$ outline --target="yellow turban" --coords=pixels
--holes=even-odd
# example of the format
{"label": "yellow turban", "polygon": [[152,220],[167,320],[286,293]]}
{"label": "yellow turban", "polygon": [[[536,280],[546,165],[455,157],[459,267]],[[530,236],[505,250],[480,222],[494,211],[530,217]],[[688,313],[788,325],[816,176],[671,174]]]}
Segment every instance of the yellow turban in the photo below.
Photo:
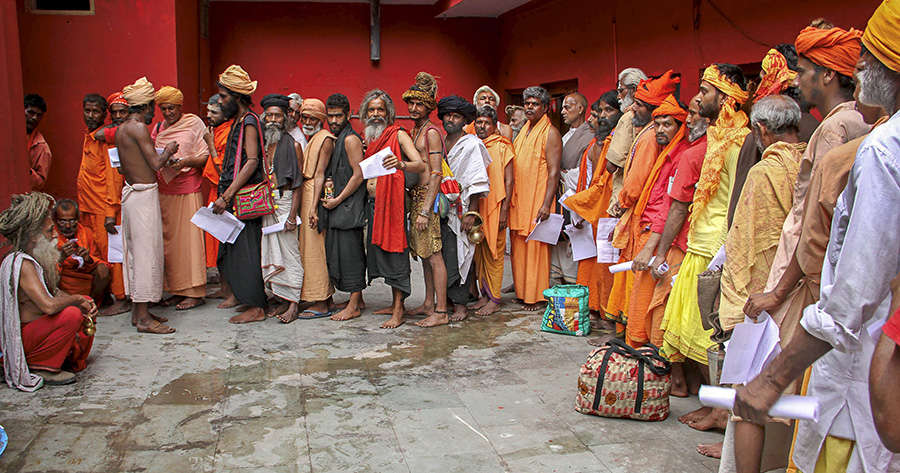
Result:
{"label": "yellow turban", "polygon": [[250,95],[254,93],[257,87],[257,81],[251,81],[248,73],[240,65],[231,65],[222,73],[218,76],[218,82],[226,88],[234,92],[246,95]]}
{"label": "yellow turban", "polygon": [[308,98],[303,100],[300,111],[301,114],[307,114],[319,119],[324,122],[327,118],[325,105],[321,100],[314,98]]}
{"label": "yellow turban", "polygon": [[148,81],[146,77],[142,77],[132,84],[124,87],[122,91],[123,95],[129,106],[138,106],[150,103],[155,99],[155,91],[152,83]]}
{"label": "yellow turban", "polygon": [[714,64],[707,67],[704,71],[702,80],[708,82],[721,92],[734,99],[737,104],[743,104],[748,100],[749,94],[744,90],[721,73],[716,65]]}
{"label": "yellow turban", "polygon": [[164,86],[156,92],[155,98],[157,105],[162,104],[173,104],[182,105],[184,100],[183,93],[179,89],[169,86]]}
{"label": "yellow turban", "polygon": [[887,67],[896,72],[900,72],[900,0],[885,0],[876,10],[869,20],[865,31],[862,37],[862,41],[868,51]]}

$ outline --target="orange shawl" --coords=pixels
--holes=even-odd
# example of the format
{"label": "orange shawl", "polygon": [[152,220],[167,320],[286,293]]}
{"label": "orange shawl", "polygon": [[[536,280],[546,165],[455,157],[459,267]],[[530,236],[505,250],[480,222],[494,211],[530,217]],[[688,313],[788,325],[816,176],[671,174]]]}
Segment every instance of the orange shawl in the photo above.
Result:
{"label": "orange shawl", "polygon": [[546,160],[546,146],[551,124],[548,116],[544,115],[533,128],[530,121],[526,123],[514,141],[515,154],[514,163],[515,186],[513,198],[510,204],[509,219],[509,228],[524,236],[530,232],[538,211],[543,203],[548,183],[548,168]]}
{"label": "orange shawl", "polygon": [[505,167],[515,157],[512,142],[498,134],[494,134],[486,138],[483,142],[489,153],[492,160],[487,169],[490,185],[490,191],[486,198],[480,199],[479,210],[484,222],[482,229],[487,243],[493,256],[497,258],[497,240],[499,232],[500,209],[503,200],[507,198],[505,184]]}

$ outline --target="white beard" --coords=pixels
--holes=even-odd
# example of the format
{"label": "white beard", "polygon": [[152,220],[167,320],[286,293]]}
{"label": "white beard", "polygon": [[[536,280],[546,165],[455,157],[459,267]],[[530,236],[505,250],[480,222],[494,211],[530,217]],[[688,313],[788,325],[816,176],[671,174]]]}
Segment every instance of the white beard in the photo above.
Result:
{"label": "white beard", "polygon": [[380,137],[383,132],[386,128],[386,123],[378,121],[380,122],[368,123],[364,130],[364,134],[367,141],[370,142]]}
{"label": "white beard", "polygon": [[690,142],[693,142],[705,135],[707,131],[709,122],[706,120],[702,120],[694,126],[689,128],[689,133],[688,138]]}
{"label": "white beard", "polygon": [[283,129],[279,127],[274,124],[268,124],[265,126],[264,139],[266,147],[276,144],[281,140],[283,133]]}
{"label": "white beard", "polygon": [[55,239],[47,239],[41,234],[37,239],[31,255],[38,263],[42,267],[44,277],[47,287],[53,295],[56,293],[60,277],[57,264],[61,255],[61,253],[57,247]]}
{"label": "white beard", "polygon": [[633,97],[626,95],[627,96],[620,100],[620,110],[624,113],[633,105],[634,101]]}
{"label": "white beard", "polygon": [[866,68],[857,74],[860,85],[859,101],[870,106],[879,106],[887,110],[889,114],[893,114],[895,106],[894,101],[897,91],[897,85],[892,81],[887,68],[880,64],[876,64]]}
{"label": "white beard", "polygon": [[305,135],[310,136],[312,136],[322,129],[322,126],[320,125],[313,127],[304,125],[303,127],[302,125],[302,131]]}

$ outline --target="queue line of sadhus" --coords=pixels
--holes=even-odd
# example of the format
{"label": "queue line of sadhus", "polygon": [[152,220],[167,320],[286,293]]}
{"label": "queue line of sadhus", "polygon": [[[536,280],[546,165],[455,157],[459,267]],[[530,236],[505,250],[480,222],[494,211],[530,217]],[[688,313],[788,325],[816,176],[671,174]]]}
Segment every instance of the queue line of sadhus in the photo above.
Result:
{"label": "queue line of sadhus", "polygon": [[[68,382],[62,369],[83,370],[92,339],[81,327],[98,312],[95,302],[109,286],[117,299],[131,298],[133,323],[140,332],[167,334],[175,331],[147,309],[167,291],[179,310],[204,303],[207,266],[216,265],[221,275],[225,308],[240,307],[232,323],[324,317],[345,320],[360,316],[367,279],[383,278],[394,294],[385,328],[399,327],[409,312],[428,316],[417,324],[428,327],[464,319],[470,307],[487,316],[500,306],[507,228],[509,232],[515,296],[528,310],[536,310],[552,280],[588,286],[591,310],[635,348],[651,342],[673,363],[673,396],[687,396],[706,375],[707,351],[721,341],[704,325],[698,300],[699,281],[722,259],[717,316],[710,323],[726,336],[740,322],[771,316],[780,328],[783,350],[757,379],[739,388],[734,413],[704,407],[679,419],[696,429],[726,428],[725,445],[702,446],[701,453],[723,457],[720,471],[754,472],[790,463],[791,471],[899,472],[898,400],[894,390],[900,363],[895,344],[900,342],[900,297],[895,297],[900,269],[900,0],[884,1],[862,32],[817,21],[800,31],[793,44],[782,44],[766,52],[757,85],[751,90],[739,66],[716,62],[705,69],[698,90],[685,104],[678,100],[680,77],[671,70],[652,78],[636,67],[621,71],[617,86],[591,104],[578,92],[564,98],[562,113],[570,132],[562,136],[547,116],[551,96],[540,86],[524,90],[524,123],[498,122],[499,96],[488,86],[478,89],[472,103],[456,95],[438,99],[435,77],[423,72],[402,96],[416,125],[408,132],[396,124],[395,103],[384,90],[370,90],[361,101],[362,137],[349,124],[351,106],[346,96],[334,93],[325,101],[268,95],[261,100],[262,117],[251,108],[257,85],[240,66],[232,65],[218,77],[219,94],[208,103],[210,124],[181,110],[182,94],[171,86],[157,90],[143,77],[104,102],[93,95],[84,100],[86,132],[77,203],[36,192],[12,197],[12,206],[0,215],[0,230],[14,248],[2,264],[4,371],[8,385],[33,391],[46,382]],[[597,226],[601,218],[619,219],[607,237],[634,270],[612,275],[607,265],[589,259],[574,263],[565,239],[555,246],[525,239],[535,224],[557,211],[557,198],[567,190],[575,193],[563,201],[573,224]],[[231,212],[237,190],[268,178],[275,184],[275,213],[249,220],[234,242],[217,245],[188,220],[202,206],[211,205],[214,213]],[[798,422],[792,443],[790,423],[768,418],[766,413],[781,393],[805,393],[821,402],[819,422]],[[410,293],[410,254],[423,262],[426,292],[424,306],[407,311],[402,303]],[[125,263],[113,266],[104,261],[107,231],[121,220]],[[395,173],[364,181],[359,162],[389,147],[382,164]],[[91,111],[99,104],[120,115],[109,127]],[[331,298],[335,290],[351,293],[345,307],[335,309]],[[122,167],[111,169],[106,149],[116,146]],[[282,222],[285,231],[262,235],[262,227]],[[479,224],[484,238],[473,243],[469,237]],[[821,123],[808,112],[813,106],[822,116]],[[164,120],[151,122],[157,106]],[[434,110],[442,127],[430,121]]]}

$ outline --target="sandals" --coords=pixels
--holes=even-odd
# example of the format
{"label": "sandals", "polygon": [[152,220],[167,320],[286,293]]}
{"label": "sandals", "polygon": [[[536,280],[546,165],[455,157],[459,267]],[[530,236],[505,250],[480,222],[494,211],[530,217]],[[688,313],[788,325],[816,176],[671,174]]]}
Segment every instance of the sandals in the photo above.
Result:
{"label": "sandals", "polygon": [[[322,312],[318,312],[310,309],[306,309],[301,312],[297,317],[297,319],[309,320],[322,318],[329,317],[335,312],[328,310]],[[308,313],[310,315],[304,315]]]}

